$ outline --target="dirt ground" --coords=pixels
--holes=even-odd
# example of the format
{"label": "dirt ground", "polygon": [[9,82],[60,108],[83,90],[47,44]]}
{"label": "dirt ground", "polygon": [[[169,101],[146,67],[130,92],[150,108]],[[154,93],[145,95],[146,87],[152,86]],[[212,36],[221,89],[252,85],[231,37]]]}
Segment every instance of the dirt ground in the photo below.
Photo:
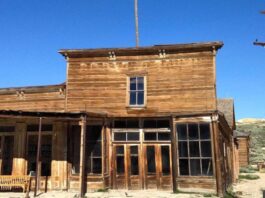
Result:
{"label": "dirt ground", "polygon": [[[88,198],[121,198],[119,197],[126,198],[131,198],[129,197],[136,198],[200,198],[205,197],[201,194],[185,194],[181,193],[175,194],[169,191],[146,190],[136,191],[130,190],[132,191],[120,190],[111,190],[107,192],[99,192],[87,193],[86,196]],[[260,179],[256,180],[248,180],[244,179],[239,181],[238,183],[233,186],[234,192],[236,192],[239,198],[263,198],[263,190],[265,190],[265,173],[254,173],[260,176]],[[39,193],[37,197],[42,198],[77,198],[79,193],[75,192],[52,191],[47,193]],[[0,198],[24,198],[26,194],[22,193],[0,193]],[[31,198],[33,197],[33,192],[31,192],[30,195]]]}
{"label": "dirt ground", "polygon": [[[88,198],[140,198],[201,198],[204,196],[200,194],[173,194],[172,192],[166,191],[159,191],[155,190],[153,191],[149,190],[133,191],[113,190],[108,191],[110,192],[101,192],[87,193],[86,196]],[[40,198],[77,198],[78,194],[77,193],[69,192],[59,192],[58,191],[54,192],[42,193],[37,196]],[[26,194],[20,193],[0,193],[0,198],[24,198]],[[30,193],[30,197],[32,198],[34,193]]]}
{"label": "dirt ground", "polygon": [[260,179],[254,180],[247,180],[245,179],[241,180],[240,179],[238,183],[234,185],[234,192],[237,192],[239,198],[263,198],[263,189],[265,192],[265,173],[254,173],[255,175],[259,175],[260,177]]}

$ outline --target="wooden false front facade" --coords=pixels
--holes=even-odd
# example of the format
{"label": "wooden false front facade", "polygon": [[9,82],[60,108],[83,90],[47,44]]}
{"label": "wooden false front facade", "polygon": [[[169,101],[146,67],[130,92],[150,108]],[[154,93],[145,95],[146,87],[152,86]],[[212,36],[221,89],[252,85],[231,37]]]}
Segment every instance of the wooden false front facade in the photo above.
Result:
{"label": "wooden false front facade", "polygon": [[[79,190],[81,195],[91,190],[104,189],[148,189],[200,191],[215,192],[221,195],[232,181],[234,174],[232,129],[228,124],[223,114],[217,110],[215,56],[218,49],[223,45],[219,42],[176,45],[168,45],[138,48],[124,48],[85,50],[61,50],[67,61],[67,79],[65,84],[53,86],[0,89],[0,134],[2,151],[0,165],[2,174],[18,174],[25,175],[39,168],[40,174],[40,188],[57,190]],[[41,133],[42,139],[41,143],[39,167],[36,163],[36,153],[38,120],[41,116],[43,121]],[[33,178],[33,187],[35,182]]]}

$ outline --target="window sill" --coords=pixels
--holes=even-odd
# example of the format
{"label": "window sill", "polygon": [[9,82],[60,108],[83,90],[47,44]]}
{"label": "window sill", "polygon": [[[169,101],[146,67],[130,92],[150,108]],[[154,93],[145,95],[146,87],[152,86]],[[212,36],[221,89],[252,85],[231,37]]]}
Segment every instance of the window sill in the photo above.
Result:
{"label": "window sill", "polygon": [[146,109],[146,105],[129,105],[125,107],[128,109],[137,110],[141,110]]}

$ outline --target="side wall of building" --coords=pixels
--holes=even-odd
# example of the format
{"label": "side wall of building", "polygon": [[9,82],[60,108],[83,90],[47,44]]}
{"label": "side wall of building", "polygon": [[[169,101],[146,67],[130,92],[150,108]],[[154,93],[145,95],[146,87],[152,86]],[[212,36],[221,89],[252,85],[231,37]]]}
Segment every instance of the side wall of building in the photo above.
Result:
{"label": "side wall of building", "polygon": [[238,145],[239,159],[239,166],[241,167],[245,167],[249,165],[249,137],[237,137],[238,141]]}

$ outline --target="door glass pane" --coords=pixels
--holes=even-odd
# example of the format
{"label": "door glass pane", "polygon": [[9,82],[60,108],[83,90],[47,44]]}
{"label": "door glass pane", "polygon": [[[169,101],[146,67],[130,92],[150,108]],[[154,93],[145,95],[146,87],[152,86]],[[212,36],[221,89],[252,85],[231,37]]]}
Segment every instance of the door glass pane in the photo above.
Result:
{"label": "door glass pane", "polygon": [[155,153],[155,147],[153,146],[147,146],[147,154],[146,152],[147,158],[147,170],[148,174],[155,174],[156,172]]}
{"label": "door glass pane", "polygon": [[169,146],[161,146],[161,150],[162,164],[162,174],[165,175],[170,175],[170,159]]}
{"label": "door glass pane", "polygon": [[120,174],[124,174],[125,169],[124,168],[124,146],[117,146],[116,149],[116,159],[117,173]]}
{"label": "door glass pane", "polygon": [[139,169],[138,154],[138,146],[132,146],[130,147],[130,151],[131,167],[131,175],[139,175]]}

